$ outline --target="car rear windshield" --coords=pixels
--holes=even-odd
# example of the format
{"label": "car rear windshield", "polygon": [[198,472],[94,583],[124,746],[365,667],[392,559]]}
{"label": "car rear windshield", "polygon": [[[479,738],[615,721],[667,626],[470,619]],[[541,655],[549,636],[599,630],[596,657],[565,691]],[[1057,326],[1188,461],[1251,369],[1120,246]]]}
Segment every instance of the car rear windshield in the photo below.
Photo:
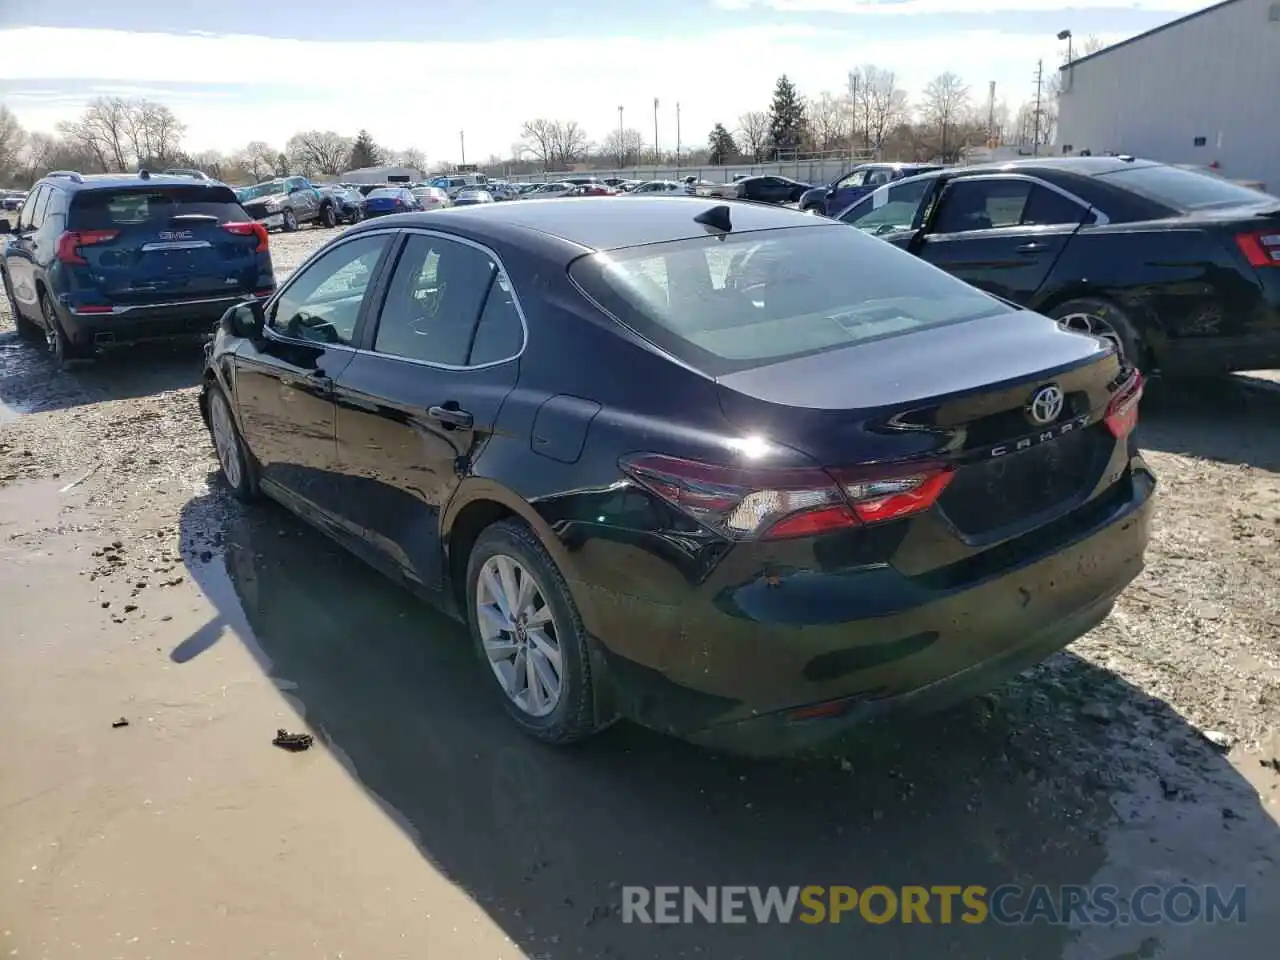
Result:
{"label": "car rear windshield", "polygon": [[625,325],[686,363],[714,376],[1012,310],[1008,306],[887,243],[841,224],[751,232],[719,238],[712,236],[587,255],[572,263],[569,274],[584,292]]}
{"label": "car rear windshield", "polygon": [[214,216],[220,224],[248,220],[233,191],[225,186],[209,186],[192,184],[85,191],[75,194],[70,207],[68,229],[79,230],[110,229],[139,225],[156,225],[168,223],[175,217],[186,215]]}
{"label": "car rear windshield", "polygon": [[404,191],[399,188],[378,188],[371,191],[368,195],[369,198],[398,198],[402,197]]}
{"label": "car rear windshield", "polygon": [[1280,200],[1270,195],[1240,185],[1218,176],[1171,166],[1150,165],[1140,166],[1100,175],[1100,178],[1153,200],[1184,211],[1254,204],[1270,201],[1280,206]]}

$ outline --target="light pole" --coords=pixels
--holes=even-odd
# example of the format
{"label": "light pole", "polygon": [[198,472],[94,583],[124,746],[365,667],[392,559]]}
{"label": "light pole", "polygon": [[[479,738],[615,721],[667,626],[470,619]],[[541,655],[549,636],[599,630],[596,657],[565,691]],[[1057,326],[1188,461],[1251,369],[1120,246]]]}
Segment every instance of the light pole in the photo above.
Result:
{"label": "light pole", "polygon": [[658,120],[659,98],[655,97],[653,101],[654,121],[654,148],[655,146],[654,160],[655,170],[660,162],[660,154],[658,142]]}
{"label": "light pole", "polygon": [[676,102],[676,128],[677,138],[676,161],[676,167],[679,171],[681,160],[681,137],[680,126],[681,110],[680,103]]}
{"label": "light pole", "polygon": [[465,131],[460,130],[459,134],[460,140],[460,155],[461,153],[460,165],[465,167]]}
{"label": "light pole", "polygon": [[1058,41],[1067,41],[1067,57],[1066,61],[1067,71],[1067,78],[1066,87],[1068,91],[1073,87],[1073,69],[1072,65],[1073,57],[1073,45],[1072,43],[1073,35],[1071,30],[1067,29],[1059,32],[1057,36]]}
{"label": "light pole", "polygon": [[619,138],[618,142],[619,164],[620,168],[625,165],[626,153],[623,115],[625,110],[622,104],[617,107],[619,120]]}

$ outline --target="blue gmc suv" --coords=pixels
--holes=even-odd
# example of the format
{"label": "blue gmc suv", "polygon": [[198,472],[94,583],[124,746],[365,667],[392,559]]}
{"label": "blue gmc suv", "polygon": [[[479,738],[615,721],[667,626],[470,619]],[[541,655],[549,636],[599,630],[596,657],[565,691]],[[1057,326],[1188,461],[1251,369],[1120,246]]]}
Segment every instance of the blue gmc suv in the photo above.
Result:
{"label": "blue gmc suv", "polygon": [[94,356],[100,350],[131,343],[208,335],[226,308],[248,297],[270,295],[275,287],[267,230],[244,211],[231,188],[221,182],[147,173],[87,175],[69,171],[50,172],[33,187],[15,225],[0,219],[0,277],[21,337],[47,343],[62,367]]}

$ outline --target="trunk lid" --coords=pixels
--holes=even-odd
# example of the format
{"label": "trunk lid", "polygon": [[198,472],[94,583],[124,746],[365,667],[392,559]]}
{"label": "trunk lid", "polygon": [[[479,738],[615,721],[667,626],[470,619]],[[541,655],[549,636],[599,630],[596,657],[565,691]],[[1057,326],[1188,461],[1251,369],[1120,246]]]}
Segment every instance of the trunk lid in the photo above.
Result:
{"label": "trunk lid", "polygon": [[999,540],[1060,516],[1092,494],[1117,445],[1102,421],[1113,395],[1126,376],[1116,354],[1101,340],[1060,330],[1051,320],[1024,312],[986,317],[729,374],[717,379],[721,406],[727,420],[746,433],[762,433],[798,450],[826,467],[919,460],[945,463],[956,470],[938,505],[962,538],[975,545]]}
{"label": "trunk lid", "polygon": [[94,242],[77,248],[84,263],[75,267],[79,283],[98,292],[109,302],[123,304],[214,295],[234,295],[255,290],[260,271],[257,235],[228,232],[223,225],[250,219],[227,186],[198,184],[166,185],[141,186],[108,191],[85,191],[74,196],[68,218],[67,231],[91,235]]}

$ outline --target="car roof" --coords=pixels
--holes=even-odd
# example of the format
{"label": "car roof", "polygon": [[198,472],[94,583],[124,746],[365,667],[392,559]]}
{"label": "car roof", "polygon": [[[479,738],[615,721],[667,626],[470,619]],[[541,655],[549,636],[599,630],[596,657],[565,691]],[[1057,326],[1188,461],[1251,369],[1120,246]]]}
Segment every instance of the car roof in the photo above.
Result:
{"label": "car roof", "polygon": [[786,228],[830,226],[830,221],[771,205],[680,196],[641,197],[627,203],[626,216],[619,216],[614,197],[587,197],[529,203],[494,204],[455,212],[404,214],[403,225],[448,230],[447,224],[455,224],[459,232],[478,239],[488,231],[501,234],[511,227],[542,233],[590,250],[609,250],[707,236],[710,229],[694,221],[695,216],[715,206],[729,206],[734,231],[750,231]]}
{"label": "car roof", "polygon": [[940,172],[951,174],[991,173],[1004,172],[1026,173],[1038,171],[1055,171],[1084,176],[1098,176],[1128,169],[1161,166],[1158,162],[1115,156],[1084,157],[1028,158],[1004,162],[995,162],[948,168]]}
{"label": "car roof", "polygon": [[197,184],[212,187],[227,185],[217,180],[196,180],[190,176],[157,174],[150,174],[146,179],[136,174],[81,174],[78,180],[68,176],[46,176],[40,181],[75,191],[91,189],[106,189],[127,187],[173,185],[190,186]]}

